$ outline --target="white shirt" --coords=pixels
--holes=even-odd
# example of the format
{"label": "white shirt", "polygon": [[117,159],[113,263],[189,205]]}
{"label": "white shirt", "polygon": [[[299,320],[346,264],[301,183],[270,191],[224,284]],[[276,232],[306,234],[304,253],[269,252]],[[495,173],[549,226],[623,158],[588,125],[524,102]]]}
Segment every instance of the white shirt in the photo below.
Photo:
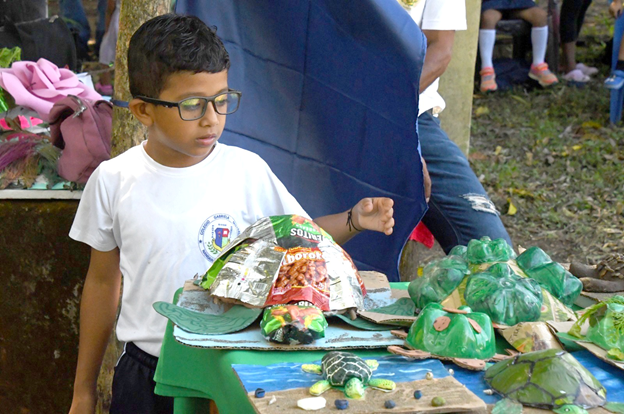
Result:
{"label": "white shirt", "polygon": [[119,341],[134,341],[141,349],[155,356],[159,355],[167,320],[153,310],[152,303],[159,301],[171,301],[176,290],[196,274],[204,274],[223,247],[247,227],[264,216],[288,214],[308,215],[260,157],[252,152],[218,143],[211,154],[201,162],[188,168],[170,168],[157,163],[145,151],[143,145],[136,146],[115,158],[102,163],[91,176],[85,188],[70,234],[71,238],[83,242],[100,251],[109,251],[119,246],[121,271],[124,278],[122,304],[116,330]]}
{"label": "white shirt", "polygon": [[[405,1],[398,0],[401,5],[405,8],[416,23],[423,30],[467,30],[465,0],[417,0],[413,6],[408,6]],[[445,107],[445,101],[438,92],[439,78],[437,78],[429,87],[420,93],[419,98],[419,115],[432,108],[434,115],[440,113]]]}

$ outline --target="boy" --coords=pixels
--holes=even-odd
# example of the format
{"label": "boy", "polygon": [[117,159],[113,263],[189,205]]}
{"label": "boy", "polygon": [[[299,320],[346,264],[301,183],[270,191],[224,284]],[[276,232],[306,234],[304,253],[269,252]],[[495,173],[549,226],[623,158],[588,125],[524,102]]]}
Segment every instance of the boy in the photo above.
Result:
{"label": "boy", "polygon": [[[111,413],[131,413],[172,412],[172,400],[155,395],[153,377],[167,321],[152,309],[153,302],[171,300],[174,292],[192,275],[205,272],[225,244],[220,242],[226,236],[230,240],[262,216],[286,214],[308,215],[260,158],[251,152],[217,143],[223,131],[226,117],[238,109],[241,93],[228,88],[229,55],[217,35],[196,17],[163,14],[143,24],[132,37],[128,51],[128,65],[132,114],[149,129],[147,140],[117,157],[101,164],[91,177],[85,190],[69,236],[93,247],[81,303],[80,344],[71,413],[94,412],[96,381],[107,342],[115,321],[122,273],[124,278],[122,304],[116,331],[119,340],[126,343],[125,350],[115,369]],[[385,198],[362,199],[348,212],[322,217],[315,221],[342,244],[359,231],[369,229],[391,234],[394,223],[392,200]]]}

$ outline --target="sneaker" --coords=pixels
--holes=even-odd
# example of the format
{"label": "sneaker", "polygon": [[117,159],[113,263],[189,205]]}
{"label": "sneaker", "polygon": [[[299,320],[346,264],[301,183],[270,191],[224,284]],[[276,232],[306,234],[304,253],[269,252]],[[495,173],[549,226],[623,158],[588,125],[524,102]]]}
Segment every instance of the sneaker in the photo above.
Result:
{"label": "sneaker", "polygon": [[113,94],[113,89],[112,85],[104,85],[98,82],[95,86],[96,91],[102,95],[108,96],[112,96]]}
{"label": "sneaker", "polygon": [[604,86],[609,89],[619,89],[623,87],[624,85],[624,71],[620,70],[616,70],[612,72],[612,74],[604,81]]}
{"label": "sneaker", "polygon": [[588,76],[592,76],[598,73],[600,71],[595,67],[586,66],[586,65],[582,63],[578,63],[576,66],[576,69],[580,70],[583,74]]}
{"label": "sneaker", "polygon": [[480,73],[481,76],[480,91],[484,93],[487,92],[496,91],[498,88],[495,78],[496,76],[493,67],[486,67],[481,70]]}
{"label": "sneaker", "polygon": [[537,65],[531,65],[529,76],[532,79],[538,81],[541,86],[544,87],[550,86],[558,83],[558,79],[549,69],[547,63],[544,62]]}
{"label": "sneaker", "polygon": [[588,75],[584,74],[580,69],[574,69],[563,76],[562,78],[567,81],[573,83],[577,84],[586,83],[590,81],[591,79]]}

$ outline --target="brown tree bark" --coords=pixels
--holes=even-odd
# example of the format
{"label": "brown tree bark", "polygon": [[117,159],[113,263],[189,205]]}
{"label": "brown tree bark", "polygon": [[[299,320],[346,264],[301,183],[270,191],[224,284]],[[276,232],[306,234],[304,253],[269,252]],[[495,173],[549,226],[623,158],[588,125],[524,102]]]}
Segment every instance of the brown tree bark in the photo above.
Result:
{"label": "brown tree bark", "polygon": [[[119,31],[117,43],[115,65],[115,79],[114,100],[130,101],[131,97],[129,90],[127,60],[127,51],[129,42],[132,35],[144,22],[154,17],[171,11],[171,0],[122,0],[120,12]],[[128,109],[115,106],[113,113],[113,123],[111,147],[113,156],[116,156],[142,141],[146,133],[146,129],[132,115]],[[96,414],[105,414],[109,412],[112,380],[114,371],[114,367],[122,351],[122,347],[113,331],[106,351],[98,380],[98,401],[96,409]]]}
{"label": "brown tree bark", "polygon": [[[127,64],[127,51],[129,42],[132,35],[144,22],[156,16],[171,12],[171,0],[122,0],[121,5],[119,31],[116,53],[115,68],[115,81],[114,100],[130,101],[131,97],[129,90]],[[134,118],[128,109],[115,106],[113,114],[112,149],[112,155],[116,156],[140,142],[144,139],[146,132],[145,128]]]}

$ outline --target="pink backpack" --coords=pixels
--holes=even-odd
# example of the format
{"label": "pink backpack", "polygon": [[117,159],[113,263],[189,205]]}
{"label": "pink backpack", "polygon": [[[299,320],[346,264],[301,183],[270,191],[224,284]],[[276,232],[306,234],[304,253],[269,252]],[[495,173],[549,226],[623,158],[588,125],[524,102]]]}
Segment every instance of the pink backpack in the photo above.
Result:
{"label": "pink backpack", "polygon": [[89,177],[101,162],[110,159],[111,151],[112,117],[112,103],[102,100],[92,101],[70,95],[55,103],[50,112],[50,126],[51,140],[53,144],[63,150],[58,162],[58,172],[60,176],[70,181],[80,183],[86,183]]}

